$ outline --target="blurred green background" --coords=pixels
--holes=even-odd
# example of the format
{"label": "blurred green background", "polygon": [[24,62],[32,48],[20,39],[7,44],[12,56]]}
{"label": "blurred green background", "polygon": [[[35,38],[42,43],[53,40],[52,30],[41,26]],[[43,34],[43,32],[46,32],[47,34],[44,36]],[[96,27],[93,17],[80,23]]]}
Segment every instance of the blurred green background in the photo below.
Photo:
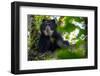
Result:
{"label": "blurred green background", "polygon": [[[27,20],[28,18],[28,31],[27,36],[28,46],[27,44],[28,48],[28,60],[45,60],[60,59],[72,59],[87,58],[87,52],[88,54],[87,45],[87,29],[88,21],[87,17],[83,17],[67,16],[54,16],[38,15],[28,15],[27,18],[28,16]],[[43,19],[55,19],[56,23],[57,23],[57,27],[56,30],[61,33],[62,36],[64,40],[68,40],[70,44],[70,46],[68,46],[68,47],[55,50],[55,52],[53,54],[49,52],[47,52],[43,55],[39,53],[37,44],[39,40],[40,32],[40,26],[42,22]]]}

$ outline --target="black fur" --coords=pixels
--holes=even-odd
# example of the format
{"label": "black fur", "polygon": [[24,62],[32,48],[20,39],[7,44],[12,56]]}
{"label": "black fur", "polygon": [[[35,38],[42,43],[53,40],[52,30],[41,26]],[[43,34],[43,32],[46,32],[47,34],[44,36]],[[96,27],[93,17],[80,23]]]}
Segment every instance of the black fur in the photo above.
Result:
{"label": "black fur", "polygon": [[[54,52],[57,48],[60,48],[63,47],[64,44],[69,45],[69,42],[68,41],[67,42],[63,40],[63,38],[61,37],[60,33],[56,31],[57,24],[56,23],[55,20],[43,20],[42,24],[41,24],[41,28],[40,27],[41,34],[39,39],[38,46],[39,47],[39,50],[41,53],[44,53],[48,51]],[[53,32],[49,34],[49,32]],[[47,32],[45,33],[45,32]],[[45,31],[45,32],[44,32]],[[67,44],[66,43],[67,43]]]}

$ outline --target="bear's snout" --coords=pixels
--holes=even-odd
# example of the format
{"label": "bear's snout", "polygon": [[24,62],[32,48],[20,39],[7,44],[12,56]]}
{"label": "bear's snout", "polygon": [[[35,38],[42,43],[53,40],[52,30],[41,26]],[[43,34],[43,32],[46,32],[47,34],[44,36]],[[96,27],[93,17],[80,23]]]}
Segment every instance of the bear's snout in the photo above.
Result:
{"label": "bear's snout", "polygon": [[51,30],[50,26],[46,26],[45,31],[44,29],[44,34],[47,36],[52,36],[53,32],[53,30]]}

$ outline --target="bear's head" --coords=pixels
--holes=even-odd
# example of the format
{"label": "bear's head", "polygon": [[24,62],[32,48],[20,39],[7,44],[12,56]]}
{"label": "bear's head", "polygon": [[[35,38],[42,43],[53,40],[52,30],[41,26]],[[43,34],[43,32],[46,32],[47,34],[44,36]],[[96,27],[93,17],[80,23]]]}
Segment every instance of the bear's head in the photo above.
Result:
{"label": "bear's head", "polygon": [[40,30],[42,31],[40,32],[46,36],[52,36],[54,31],[56,30],[57,25],[54,19],[52,20],[43,20],[41,26]]}

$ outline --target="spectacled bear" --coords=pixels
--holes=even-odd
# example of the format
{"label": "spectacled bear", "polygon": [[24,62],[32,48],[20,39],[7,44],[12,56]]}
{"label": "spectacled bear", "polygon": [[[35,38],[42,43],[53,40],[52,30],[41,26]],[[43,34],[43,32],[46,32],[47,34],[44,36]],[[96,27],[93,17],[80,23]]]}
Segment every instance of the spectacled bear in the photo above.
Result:
{"label": "spectacled bear", "polygon": [[64,41],[60,33],[56,30],[57,26],[56,22],[53,18],[53,20],[43,20],[41,25],[40,28],[41,33],[38,44],[39,50],[41,53],[44,53],[48,51],[54,52],[57,48],[60,48],[65,46],[65,47],[69,45],[69,42],[68,41]]}

